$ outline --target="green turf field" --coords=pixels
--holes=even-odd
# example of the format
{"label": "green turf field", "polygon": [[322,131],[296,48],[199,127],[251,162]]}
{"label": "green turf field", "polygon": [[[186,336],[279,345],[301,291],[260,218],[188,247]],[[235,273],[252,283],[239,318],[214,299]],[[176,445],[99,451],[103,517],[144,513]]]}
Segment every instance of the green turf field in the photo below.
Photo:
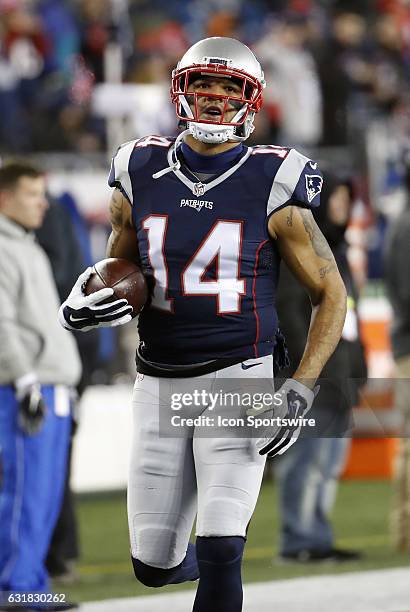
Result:
{"label": "green turf field", "polygon": [[[390,502],[391,484],[385,481],[353,481],[341,483],[334,515],[334,523],[338,545],[362,550],[366,554],[363,561],[340,565],[322,564],[317,566],[294,564],[280,565],[273,560],[276,552],[278,514],[275,488],[269,481],[265,481],[253,520],[250,528],[243,573],[245,581],[261,581],[319,574],[403,566],[410,566],[410,554],[397,554],[391,548],[388,532],[388,518]],[[80,498],[78,502],[82,555],[79,567],[79,580],[70,586],[54,584],[56,592],[65,592],[71,600],[82,601],[150,594],[158,592],[138,584],[133,577],[129,555],[125,493],[107,496]],[[166,587],[171,591],[181,588],[193,588],[184,586],[180,587]]]}

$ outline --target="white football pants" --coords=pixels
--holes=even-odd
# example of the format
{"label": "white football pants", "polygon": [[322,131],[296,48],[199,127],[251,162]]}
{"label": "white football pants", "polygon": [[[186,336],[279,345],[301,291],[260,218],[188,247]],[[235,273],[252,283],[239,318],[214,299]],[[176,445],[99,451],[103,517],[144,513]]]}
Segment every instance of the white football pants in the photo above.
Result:
{"label": "white football pants", "polygon": [[244,536],[256,504],[265,465],[265,457],[258,454],[255,438],[201,436],[197,427],[179,427],[175,438],[160,434],[160,414],[184,416],[195,417],[208,414],[214,417],[219,407],[193,406],[177,411],[171,409],[171,394],[191,392],[195,389],[235,391],[241,390],[241,381],[246,380],[246,389],[274,393],[272,374],[272,356],[257,359],[250,359],[230,367],[195,378],[159,378],[138,374],[134,387],[133,402],[134,431],[128,490],[128,516],[132,556],[145,563],[158,568],[172,568],[182,562],[185,556],[194,520],[197,513],[196,536]]}

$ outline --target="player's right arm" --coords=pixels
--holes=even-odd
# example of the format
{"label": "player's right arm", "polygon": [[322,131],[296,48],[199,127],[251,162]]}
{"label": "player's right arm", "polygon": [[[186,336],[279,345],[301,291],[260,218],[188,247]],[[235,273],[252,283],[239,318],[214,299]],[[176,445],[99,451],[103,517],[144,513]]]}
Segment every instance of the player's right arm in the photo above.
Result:
{"label": "player's right arm", "polygon": [[[99,327],[112,327],[124,324],[130,321],[132,309],[127,300],[123,299],[113,301],[108,303],[103,302],[114,294],[113,288],[105,288],[86,296],[83,289],[94,270],[90,266],[78,278],[70,294],[60,307],[59,314],[59,320],[62,326],[72,331],[86,331]],[[136,236],[132,221],[130,205],[119,189],[114,189],[110,203],[109,211],[112,230],[107,245],[107,257],[115,257],[128,259],[134,262],[139,260]]]}
{"label": "player's right arm", "polygon": [[139,263],[139,255],[136,234],[132,219],[132,209],[130,203],[117,187],[113,192],[110,203],[109,212],[111,227],[111,233],[109,237],[106,251],[107,257],[114,257],[127,259],[135,263]]}
{"label": "player's right arm", "polygon": [[[135,147],[135,141],[131,141],[119,147],[112,161],[110,173],[108,180],[109,185],[114,188],[110,202],[109,211],[111,230],[106,251],[107,257],[124,258],[136,263],[139,259],[136,233],[132,221],[132,188],[130,184],[129,167],[129,161]],[[74,330],[87,331],[96,327],[117,326],[128,322],[131,318],[132,306],[124,299],[104,304],[104,300],[111,297],[114,292],[111,288],[106,288],[86,296],[83,291],[83,287],[93,272],[92,268],[88,268],[78,279],[66,301],[60,306],[59,317],[60,323],[67,329]]]}

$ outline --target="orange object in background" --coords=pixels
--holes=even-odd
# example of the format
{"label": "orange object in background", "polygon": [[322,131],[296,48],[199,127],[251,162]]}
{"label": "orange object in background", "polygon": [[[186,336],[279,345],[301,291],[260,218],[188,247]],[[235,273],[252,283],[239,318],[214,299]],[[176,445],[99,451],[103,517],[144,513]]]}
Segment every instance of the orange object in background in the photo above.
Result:
{"label": "orange object in background", "polygon": [[380,351],[390,351],[391,347],[388,326],[388,322],[385,320],[363,320],[360,325],[361,336],[367,352]]}
{"label": "orange object in background", "polygon": [[398,438],[357,438],[352,441],[349,457],[342,477],[344,479],[389,479],[393,477],[394,473],[394,464],[399,442]]}
{"label": "orange object in background", "polygon": [[[362,299],[359,305],[361,334],[365,349],[369,372],[369,377],[381,384],[370,384],[364,391],[357,411],[366,410],[374,411],[377,421],[382,421],[382,412],[394,410],[394,395],[392,375],[393,371],[393,365],[389,333],[389,327],[391,316],[390,308],[386,298],[382,294],[375,297]],[[343,476],[344,479],[378,479],[392,478],[394,474],[395,464],[399,441],[397,438],[367,437],[353,439]],[[372,435],[371,430],[359,432],[359,435]],[[387,434],[394,435],[396,431],[390,430]]]}

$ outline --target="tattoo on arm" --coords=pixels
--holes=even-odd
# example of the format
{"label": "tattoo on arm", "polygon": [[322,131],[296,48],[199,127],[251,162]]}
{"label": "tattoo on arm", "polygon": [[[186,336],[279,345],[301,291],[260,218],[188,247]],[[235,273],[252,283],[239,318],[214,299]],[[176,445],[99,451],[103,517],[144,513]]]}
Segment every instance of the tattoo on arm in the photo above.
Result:
{"label": "tattoo on arm", "polygon": [[346,291],[331,250],[325,238],[316,224],[311,212],[296,205],[289,205],[286,209],[282,209],[271,216],[268,228],[271,237],[278,241],[279,251],[284,261],[309,293],[313,308],[313,313],[305,350],[301,361],[293,376],[309,385],[318,377],[338,342],[342,331],[346,308]]}
{"label": "tattoo on arm", "polygon": [[335,268],[334,264],[329,264],[328,266],[322,267],[319,270],[319,274],[321,279],[322,279],[330,272]]}
{"label": "tattoo on arm", "polygon": [[136,231],[133,224],[131,207],[128,201],[117,188],[112,194],[109,206],[109,213],[112,230],[108,240],[106,252],[106,257],[118,257],[128,259],[135,262],[140,261]]}
{"label": "tattoo on arm", "polygon": [[288,214],[286,218],[287,224],[290,227],[294,226],[293,225],[293,219],[294,207],[292,206],[290,206],[288,210]]}
{"label": "tattoo on arm", "polygon": [[107,247],[106,251],[107,257],[115,257],[116,255],[116,250],[120,240],[120,234],[118,233],[111,232],[111,233],[108,239]]}
{"label": "tattoo on arm", "polygon": [[[317,256],[330,262],[333,262],[333,255],[329,246],[326,240],[309,213],[304,209],[298,208],[298,211],[302,219],[305,230],[308,235],[313,248]],[[321,269],[321,278],[330,270],[328,269],[334,266],[328,266]],[[322,276],[322,270],[324,275]]]}
{"label": "tattoo on arm", "polygon": [[107,256],[115,257],[116,250],[120,240],[123,221],[122,196],[118,190],[114,190],[110,201],[109,210],[109,214],[112,230],[108,240],[107,249]]}
{"label": "tattoo on arm", "polygon": [[110,215],[110,220],[113,228],[117,228],[121,226],[122,222],[122,198],[121,194],[114,190],[110,203],[110,207],[109,211]]}

